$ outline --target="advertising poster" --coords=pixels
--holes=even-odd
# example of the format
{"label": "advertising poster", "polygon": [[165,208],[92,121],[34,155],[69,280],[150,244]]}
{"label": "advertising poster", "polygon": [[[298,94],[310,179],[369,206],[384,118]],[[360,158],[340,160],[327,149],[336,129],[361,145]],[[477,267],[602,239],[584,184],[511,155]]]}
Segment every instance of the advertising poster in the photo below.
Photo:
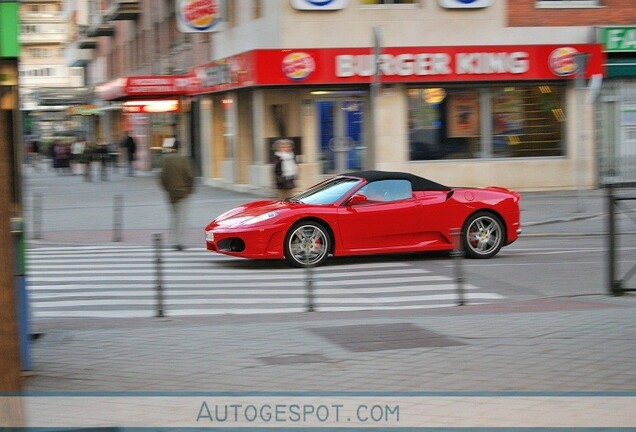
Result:
{"label": "advertising poster", "polygon": [[494,134],[499,135],[508,135],[521,133],[524,121],[523,102],[523,94],[516,92],[510,92],[498,95],[493,101],[494,121]]}
{"label": "advertising poster", "polygon": [[479,120],[480,116],[479,111],[479,102],[478,95],[474,93],[467,93],[465,94],[454,94],[449,97],[448,106],[448,129],[447,133],[448,137],[456,138],[465,137],[473,137],[479,135]]}

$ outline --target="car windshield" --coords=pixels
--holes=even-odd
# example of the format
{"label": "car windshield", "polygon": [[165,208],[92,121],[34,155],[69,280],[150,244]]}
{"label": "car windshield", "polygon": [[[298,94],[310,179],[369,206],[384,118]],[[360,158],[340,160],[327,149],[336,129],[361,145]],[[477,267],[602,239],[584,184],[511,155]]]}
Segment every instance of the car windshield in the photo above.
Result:
{"label": "car windshield", "polygon": [[306,204],[323,205],[333,204],[339,200],[353,188],[361,182],[360,179],[348,177],[336,177],[322,182],[299,194],[294,196],[291,201],[301,202]]}

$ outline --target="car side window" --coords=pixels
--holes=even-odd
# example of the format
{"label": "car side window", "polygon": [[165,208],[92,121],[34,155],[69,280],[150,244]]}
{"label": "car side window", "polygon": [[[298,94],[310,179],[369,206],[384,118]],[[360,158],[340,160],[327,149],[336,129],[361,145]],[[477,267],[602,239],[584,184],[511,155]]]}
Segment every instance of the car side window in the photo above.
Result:
{"label": "car side window", "polygon": [[407,180],[394,179],[396,180],[380,180],[369,183],[361,188],[359,192],[367,197],[368,200],[374,202],[386,202],[397,201],[412,198],[412,187],[410,182]]}

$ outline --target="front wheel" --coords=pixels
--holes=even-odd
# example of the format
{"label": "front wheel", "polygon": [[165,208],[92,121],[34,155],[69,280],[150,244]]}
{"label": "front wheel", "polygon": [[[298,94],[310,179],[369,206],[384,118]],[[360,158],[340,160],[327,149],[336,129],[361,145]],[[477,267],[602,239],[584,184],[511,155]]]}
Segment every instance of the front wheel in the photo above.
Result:
{"label": "front wheel", "polygon": [[468,257],[475,258],[490,258],[496,255],[503,246],[505,234],[505,229],[500,219],[496,216],[487,212],[478,212],[470,217],[465,224],[462,239],[465,252]]}
{"label": "front wheel", "polygon": [[322,224],[312,221],[302,221],[293,225],[285,237],[284,252],[286,260],[294,267],[312,267],[321,265],[327,259],[331,245],[331,238],[327,230]]}

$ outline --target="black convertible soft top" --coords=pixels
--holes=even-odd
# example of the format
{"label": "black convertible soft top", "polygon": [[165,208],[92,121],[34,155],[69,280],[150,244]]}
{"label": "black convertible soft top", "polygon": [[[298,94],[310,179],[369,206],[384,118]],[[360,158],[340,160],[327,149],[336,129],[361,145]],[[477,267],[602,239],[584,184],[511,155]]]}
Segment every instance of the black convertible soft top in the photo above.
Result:
{"label": "black convertible soft top", "polygon": [[415,175],[410,173],[400,172],[394,172],[374,170],[369,170],[367,171],[358,171],[342,174],[343,176],[356,177],[364,179],[368,182],[379,181],[377,180],[400,179],[411,181],[413,191],[449,191],[451,188],[432,181]]}

